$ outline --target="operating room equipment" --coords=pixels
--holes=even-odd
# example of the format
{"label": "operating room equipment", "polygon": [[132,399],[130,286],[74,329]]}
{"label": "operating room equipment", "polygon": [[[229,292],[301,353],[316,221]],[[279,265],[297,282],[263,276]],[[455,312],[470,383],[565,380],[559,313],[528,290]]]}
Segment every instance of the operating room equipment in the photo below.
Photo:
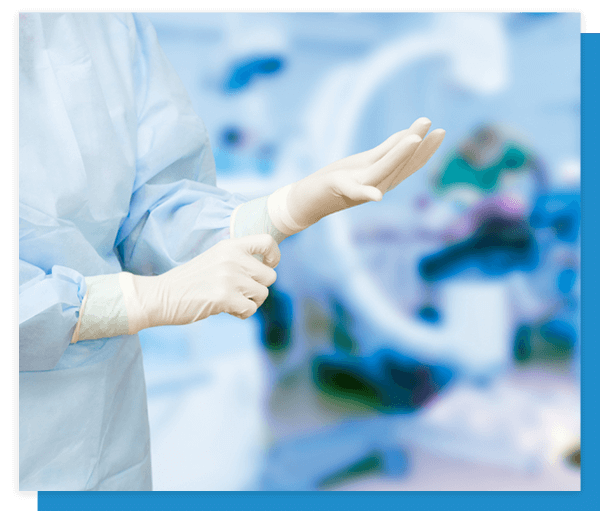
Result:
{"label": "operating room equipment", "polygon": [[569,243],[574,243],[579,238],[580,212],[580,195],[577,193],[553,192],[540,195],[537,200],[530,217],[530,222],[532,227],[540,229],[550,227],[557,238],[561,241]]}
{"label": "operating room equipment", "polygon": [[239,62],[234,63],[226,79],[223,87],[226,92],[231,93],[249,86],[251,82],[261,75],[267,75],[279,72],[284,65],[284,59],[280,56],[270,56],[258,56]]}
{"label": "operating room equipment", "polygon": [[455,274],[466,268],[479,267],[486,275],[500,275],[509,271],[518,270],[531,270],[535,268],[538,262],[538,253],[536,243],[531,229],[525,220],[490,214],[487,218],[482,218],[479,225],[474,233],[466,239],[443,249],[437,253],[425,256],[419,264],[419,273],[425,281],[434,281],[443,279]]}
{"label": "operating room equipment", "polygon": [[522,364],[542,360],[549,362],[563,362],[571,360],[576,364],[577,341],[579,337],[579,316],[580,296],[579,285],[580,257],[577,242],[580,237],[580,199],[579,194],[564,190],[555,192],[549,191],[539,196],[529,218],[529,222],[540,241],[544,256],[541,266],[537,271],[551,277],[543,279],[539,275],[533,282],[539,293],[545,293],[548,304],[535,318],[523,318],[515,335],[513,347],[515,359]]}
{"label": "operating room equipment", "polygon": [[537,157],[520,144],[508,139],[497,129],[492,126],[478,126],[469,137],[448,160],[443,164],[434,181],[434,188],[443,193],[454,187],[461,187],[468,186],[487,194],[497,190],[501,181],[505,175],[514,174],[529,170],[533,172],[538,192],[546,191],[547,184],[541,163]]}
{"label": "operating room equipment", "polygon": [[452,372],[449,368],[422,364],[415,360],[401,355],[393,350],[384,348],[367,357],[352,356],[342,353],[317,356],[312,363],[312,369],[315,385],[321,390],[329,395],[362,403],[380,412],[388,414],[411,413],[423,407],[441,392],[442,388],[451,380]]}

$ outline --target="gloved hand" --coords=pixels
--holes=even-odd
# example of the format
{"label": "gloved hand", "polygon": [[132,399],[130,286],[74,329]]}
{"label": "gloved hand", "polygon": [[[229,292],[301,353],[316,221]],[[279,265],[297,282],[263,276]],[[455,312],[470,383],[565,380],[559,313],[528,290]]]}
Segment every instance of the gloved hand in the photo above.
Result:
{"label": "gloved hand", "polygon": [[[222,241],[188,262],[158,276],[139,276],[128,273],[118,274],[127,313],[130,335],[151,326],[188,324],[222,312],[244,319],[252,315],[268,296],[268,287],[276,281],[276,272],[272,269],[279,263],[280,251],[272,237],[266,234],[259,234],[238,239]],[[262,254],[264,263],[258,261],[252,254]]]}
{"label": "gloved hand", "polygon": [[297,182],[277,190],[268,198],[268,213],[273,223],[282,233],[289,235],[308,227],[327,215],[369,201],[380,201],[383,195],[423,166],[430,158],[442,143],[445,133],[444,129],[436,129],[423,139],[432,123],[428,118],[420,118],[413,123],[409,129],[398,132],[374,149],[339,160]]}

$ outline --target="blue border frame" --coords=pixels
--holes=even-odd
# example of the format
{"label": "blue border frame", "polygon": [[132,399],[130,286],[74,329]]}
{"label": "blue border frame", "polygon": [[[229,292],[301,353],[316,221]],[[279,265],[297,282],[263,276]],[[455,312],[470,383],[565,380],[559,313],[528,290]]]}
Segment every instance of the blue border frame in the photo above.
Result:
{"label": "blue border frame", "polygon": [[564,511],[568,507],[585,510],[594,508],[593,502],[600,502],[598,487],[598,463],[593,454],[598,453],[597,406],[593,389],[597,387],[599,378],[597,365],[599,346],[592,333],[598,330],[598,279],[600,265],[594,265],[598,247],[598,236],[594,228],[600,218],[600,200],[596,193],[600,188],[600,47],[600,34],[581,34],[581,94],[582,190],[582,314],[582,418],[582,438],[583,452],[581,492],[413,492],[409,493],[383,492],[260,493],[256,492],[121,492],[107,493],[63,492],[38,492],[38,507],[39,511],[100,510],[142,510],[146,511],[172,509],[182,510],[199,508],[228,510],[253,509],[267,510],[292,509],[330,510],[334,507],[351,511],[376,506],[380,508],[412,507],[429,509],[436,505],[443,509],[488,508],[510,509],[520,508]]}

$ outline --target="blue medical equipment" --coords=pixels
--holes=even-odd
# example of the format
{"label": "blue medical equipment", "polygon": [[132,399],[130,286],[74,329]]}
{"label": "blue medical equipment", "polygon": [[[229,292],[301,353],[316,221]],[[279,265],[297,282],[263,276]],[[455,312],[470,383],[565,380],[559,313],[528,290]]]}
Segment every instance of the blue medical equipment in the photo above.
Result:
{"label": "blue medical equipment", "polygon": [[332,396],[362,403],[380,412],[388,414],[411,413],[426,405],[450,380],[453,373],[449,368],[424,364],[400,354],[394,350],[384,348],[367,357],[350,356],[344,353],[337,353],[333,355],[322,355],[315,358],[312,363],[312,370],[314,382],[320,390]]}
{"label": "blue medical equipment", "polygon": [[563,318],[556,318],[549,321],[544,321],[531,325],[522,325],[517,329],[513,346],[513,353],[515,360],[521,364],[537,360],[553,362],[568,361],[572,358],[576,346],[578,335],[572,321],[568,321]]}
{"label": "blue medical equipment", "polygon": [[274,284],[269,289],[269,295],[262,305],[257,311],[256,316],[260,325],[260,338],[265,348],[271,352],[281,352],[289,348],[291,341],[291,334],[293,314],[293,309],[292,302],[289,296],[283,292]]}
{"label": "blue medical equipment", "polygon": [[529,220],[532,227],[537,228],[545,228],[550,227],[558,240],[569,243],[573,243],[578,239],[580,222],[580,197],[579,193],[571,193],[557,192],[540,195],[537,200]]}
{"label": "blue medical equipment", "polygon": [[283,57],[276,55],[274,56],[261,56],[251,57],[240,62],[234,63],[231,68],[225,81],[223,88],[227,92],[236,92],[250,86],[253,81],[260,76],[270,75],[282,71],[285,61]]}
{"label": "blue medical equipment", "polygon": [[[549,303],[547,310],[537,321],[520,325],[516,331],[513,344],[513,354],[517,362],[524,363],[538,360],[555,362],[573,359],[577,347],[579,318],[578,314],[579,300],[579,292],[577,287],[578,271],[578,248],[573,247],[579,238],[580,220],[580,197],[578,193],[561,191],[541,194],[537,199],[529,220],[538,238],[543,238],[538,230],[550,229],[551,237],[544,236],[540,245],[548,260],[537,270],[553,277],[553,287],[546,286],[547,299]],[[548,256],[560,250],[563,255],[556,261]]]}
{"label": "blue medical equipment", "polygon": [[438,281],[456,274],[469,267],[477,267],[487,275],[501,275],[512,270],[531,270],[536,267],[538,260],[538,254],[536,242],[532,231],[525,221],[494,216],[484,220],[473,234],[465,240],[450,246],[434,254],[424,257],[419,265],[419,271],[423,279],[427,281]]}

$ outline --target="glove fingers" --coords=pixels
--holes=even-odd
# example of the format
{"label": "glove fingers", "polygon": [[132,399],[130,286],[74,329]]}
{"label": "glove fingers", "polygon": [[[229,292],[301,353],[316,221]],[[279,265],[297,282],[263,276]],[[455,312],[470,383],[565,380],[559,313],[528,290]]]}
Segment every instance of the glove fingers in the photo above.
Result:
{"label": "glove fingers", "polygon": [[412,124],[409,128],[396,133],[392,135],[381,144],[370,150],[367,153],[372,161],[377,162],[383,157],[404,138],[409,135],[416,134],[423,139],[431,125],[431,121],[425,117],[421,117],[412,123]]}
{"label": "glove fingers", "polygon": [[378,189],[385,193],[390,190],[394,188],[399,182],[399,176],[403,174],[404,170],[414,158],[415,155],[419,150],[423,144],[423,140],[417,148],[413,154],[410,158],[405,160],[396,168],[378,185]]}
{"label": "glove fingers", "polygon": [[[262,284],[250,276],[239,273],[235,276],[235,280],[229,280],[229,289],[225,297],[222,301],[222,308],[221,310],[241,319],[246,319],[255,313],[257,309],[261,306],[268,296],[268,289],[266,285]],[[275,274],[274,270],[260,263],[251,257],[246,256],[244,263],[250,262],[251,266],[262,267],[264,274],[261,278],[272,280],[270,275]],[[270,277],[263,277],[267,275]]]}
{"label": "glove fingers", "polygon": [[242,294],[238,294],[233,297],[228,305],[226,312],[233,316],[237,317],[241,319],[246,319],[254,314],[258,308],[258,305],[252,300],[246,297]]}
{"label": "glove fingers", "polygon": [[379,187],[386,179],[391,174],[399,167],[409,160],[421,142],[421,138],[417,135],[413,134],[405,137],[383,157],[376,163],[368,168],[368,172],[367,177],[364,182],[365,185],[375,186]]}
{"label": "glove fingers", "polygon": [[[415,152],[409,161],[406,161],[391,173],[379,187],[380,190],[384,193],[394,188],[399,183],[398,179],[405,169],[415,157],[415,154],[419,152],[423,146],[423,142],[420,143]],[[425,136],[431,125],[431,121],[425,117],[421,117],[414,122],[407,131],[410,134],[415,134],[421,137],[421,139],[425,139]]]}
{"label": "glove fingers", "polygon": [[270,286],[276,281],[277,275],[275,271],[270,267],[256,260],[254,256],[244,261],[244,268],[248,276],[255,281],[264,286]]}
{"label": "glove fingers", "polygon": [[374,148],[366,152],[368,156],[371,161],[375,162],[379,160],[384,156],[395,146],[408,134],[408,130],[406,129],[392,135],[382,143]]}
{"label": "glove fingers", "polygon": [[242,295],[246,298],[253,301],[259,308],[268,296],[268,288],[252,279],[249,279],[243,283],[242,291]]}
{"label": "glove fingers", "polygon": [[239,238],[242,249],[251,255],[262,255],[264,264],[272,268],[276,267],[280,260],[281,255],[277,244],[271,236],[267,234],[260,234]]}
{"label": "glove fingers", "polygon": [[408,130],[408,134],[415,134],[423,139],[427,133],[427,132],[431,126],[431,122],[427,117],[422,117],[413,122],[413,123]]}
{"label": "glove fingers", "polygon": [[430,133],[420,145],[406,165],[405,165],[395,174],[389,190],[395,188],[398,184],[418,170],[423,167],[440,146],[445,136],[445,130],[441,129],[436,129]]}

